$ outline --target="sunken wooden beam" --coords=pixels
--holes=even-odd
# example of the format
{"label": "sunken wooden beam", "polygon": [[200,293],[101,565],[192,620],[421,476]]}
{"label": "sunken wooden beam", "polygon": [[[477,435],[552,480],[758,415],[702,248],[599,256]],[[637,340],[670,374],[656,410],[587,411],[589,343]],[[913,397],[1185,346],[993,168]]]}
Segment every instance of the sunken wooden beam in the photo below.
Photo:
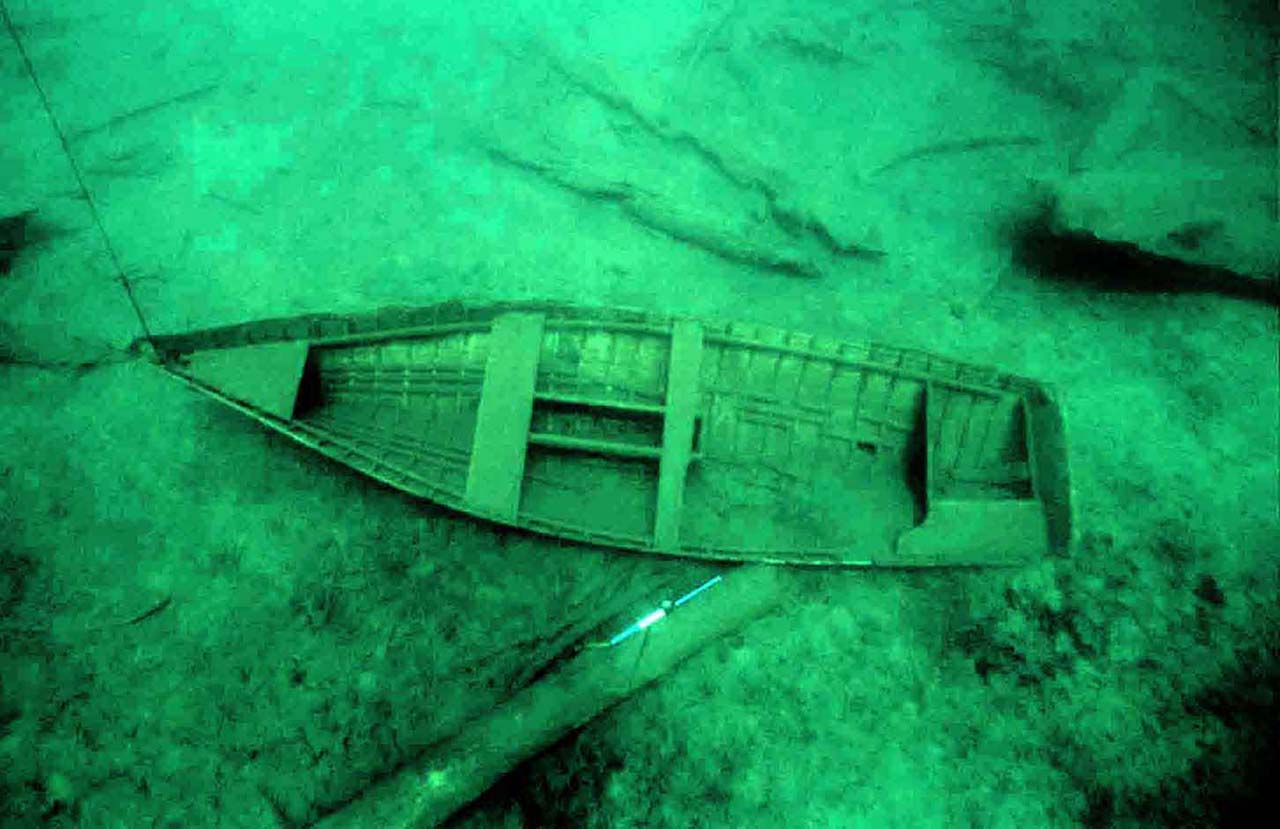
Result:
{"label": "sunken wooden beam", "polygon": [[386,829],[426,829],[436,827],[484,793],[507,772],[561,740],[675,668],[708,645],[776,608],[783,600],[786,577],[780,569],[764,565],[749,565],[728,572],[723,582],[671,613],[671,617],[613,647],[584,649],[553,672],[525,688],[487,716],[474,720],[450,737],[428,748],[418,761],[372,786],[340,811],[330,814],[315,824],[316,829],[355,829],[374,825]]}

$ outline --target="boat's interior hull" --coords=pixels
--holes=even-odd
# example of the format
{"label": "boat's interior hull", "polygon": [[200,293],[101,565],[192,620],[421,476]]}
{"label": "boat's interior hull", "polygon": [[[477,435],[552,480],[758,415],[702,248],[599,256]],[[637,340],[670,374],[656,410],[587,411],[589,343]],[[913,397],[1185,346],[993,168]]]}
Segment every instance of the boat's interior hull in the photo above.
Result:
{"label": "boat's interior hull", "polygon": [[166,365],[193,384],[311,446],[386,482],[485,518],[581,541],[687,556],[813,564],[965,564],[1017,560],[1062,544],[1070,532],[1061,457],[1061,425],[1051,400],[1037,384],[923,353],[884,346],[828,342],[757,326],[719,325],[656,318],[602,319],[582,309],[510,306],[488,318],[305,338],[265,337],[258,343],[172,351]]}

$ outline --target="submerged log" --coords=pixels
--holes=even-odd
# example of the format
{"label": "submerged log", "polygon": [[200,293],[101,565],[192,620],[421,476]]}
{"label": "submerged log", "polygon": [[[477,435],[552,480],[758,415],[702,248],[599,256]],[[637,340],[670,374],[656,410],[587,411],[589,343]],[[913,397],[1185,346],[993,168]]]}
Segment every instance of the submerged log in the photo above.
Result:
{"label": "submerged log", "polygon": [[389,829],[424,829],[437,826],[481,795],[511,769],[550,747],[674,669],[707,646],[776,608],[784,598],[786,579],[777,567],[751,565],[732,570],[723,582],[671,613],[671,617],[611,647],[585,648],[484,717],[473,720],[456,733],[425,749],[417,761],[380,780],[344,807],[315,823],[316,829],[355,829],[372,825]]}

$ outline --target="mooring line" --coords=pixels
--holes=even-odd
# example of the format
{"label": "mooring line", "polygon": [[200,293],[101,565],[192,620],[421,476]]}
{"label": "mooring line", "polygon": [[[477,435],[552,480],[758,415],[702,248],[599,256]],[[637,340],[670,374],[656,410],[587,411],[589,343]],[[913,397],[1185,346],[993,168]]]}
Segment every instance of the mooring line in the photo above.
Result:
{"label": "mooring line", "polygon": [[108,255],[110,262],[136,316],[145,338],[149,344],[153,344],[152,334],[135,294],[133,286],[128,279],[115,248],[106,230],[96,203],[86,185],[79,166],[72,153],[66,134],[53,111],[50,100],[37,76],[34,66],[26,50],[4,0],[0,0],[0,11],[5,27],[23,62],[28,75],[41,101],[47,117],[60,142],[61,147],[73,173],[80,195],[88,206],[93,222],[97,229]]}

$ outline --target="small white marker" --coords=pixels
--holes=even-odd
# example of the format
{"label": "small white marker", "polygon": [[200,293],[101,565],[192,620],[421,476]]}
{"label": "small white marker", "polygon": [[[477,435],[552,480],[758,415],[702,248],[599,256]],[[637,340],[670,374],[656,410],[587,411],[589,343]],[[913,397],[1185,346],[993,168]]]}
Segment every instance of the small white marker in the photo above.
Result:
{"label": "small white marker", "polygon": [[614,647],[639,632],[646,630],[668,616],[670,611],[681,606],[722,580],[722,576],[717,575],[685,594],[675,601],[663,601],[658,608],[650,612],[605,642],[592,644],[592,647]]}

